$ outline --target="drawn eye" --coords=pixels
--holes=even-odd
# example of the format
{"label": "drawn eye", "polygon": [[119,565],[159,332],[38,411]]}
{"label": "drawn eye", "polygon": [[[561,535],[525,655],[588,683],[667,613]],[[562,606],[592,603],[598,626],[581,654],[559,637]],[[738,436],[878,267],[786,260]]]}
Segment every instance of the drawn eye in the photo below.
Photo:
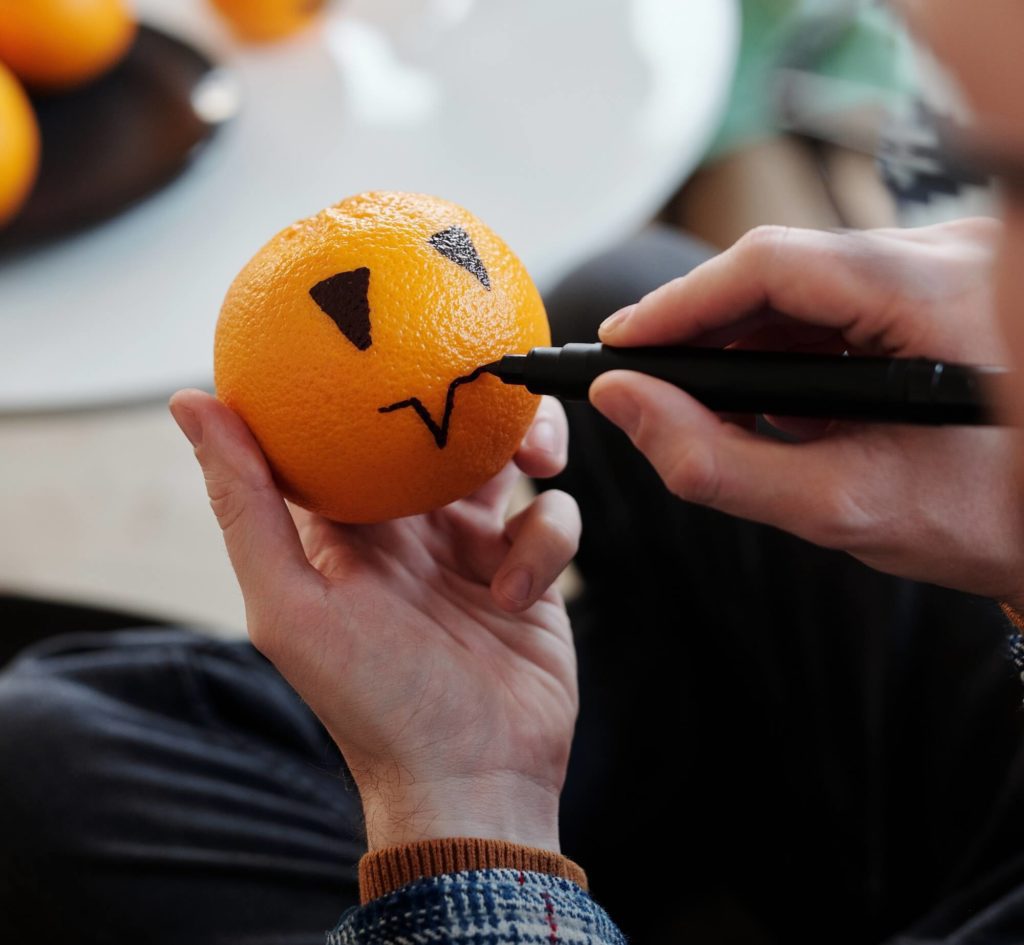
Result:
{"label": "drawn eye", "polygon": [[368,349],[372,344],[368,291],[370,278],[370,268],[361,267],[354,270],[338,273],[316,284],[309,293],[321,310],[331,318],[349,341],[360,351]]}
{"label": "drawn eye", "polygon": [[[330,317],[349,341],[360,351],[368,349],[372,344],[368,291],[371,272],[367,266],[341,272],[322,280],[309,290],[310,295],[322,311]],[[427,242],[444,257],[472,274],[487,291],[492,290],[489,275],[469,234],[461,226],[453,226],[432,235]]]}
{"label": "drawn eye", "polygon": [[488,291],[492,288],[488,273],[469,235],[462,227],[452,226],[431,236],[428,241],[441,255],[473,274]]}

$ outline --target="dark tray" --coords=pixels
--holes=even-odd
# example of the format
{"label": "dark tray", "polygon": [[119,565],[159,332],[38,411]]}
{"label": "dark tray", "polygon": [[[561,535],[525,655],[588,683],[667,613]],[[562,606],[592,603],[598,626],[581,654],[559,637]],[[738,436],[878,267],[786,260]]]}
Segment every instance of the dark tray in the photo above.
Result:
{"label": "dark tray", "polygon": [[202,117],[193,105],[194,92],[216,67],[209,59],[183,41],[144,25],[123,61],[99,80],[69,93],[32,96],[42,134],[42,159],[39,179],[25,206],[8,226],[0,230],[0,251],[8,252],[55,239],[110,218],[161,189],[181,173],[224,122]]}

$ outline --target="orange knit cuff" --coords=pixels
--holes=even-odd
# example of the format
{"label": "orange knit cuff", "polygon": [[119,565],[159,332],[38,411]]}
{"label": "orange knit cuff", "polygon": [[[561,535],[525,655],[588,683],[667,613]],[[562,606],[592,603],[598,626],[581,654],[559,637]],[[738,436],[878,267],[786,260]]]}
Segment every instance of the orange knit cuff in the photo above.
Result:
{"label": "orange knit cuff", "polygon": [[382,848],[364,855],[359,862],[359,881],[361,901],[365,904],[418,879],[463,871],[487,869],[512,869],[549,874],[567,879],[586,889],[587,881],[586,874],[576,863],[555,852],[499,840],[475,838],[445,838],[418,842]]}
{"label": "orange knit cuff", "polygon": [[1004,602],[1000,604],[1001,610],[1014,627],[1024,635],[1024,615],[1021,614],[1008,604]]}

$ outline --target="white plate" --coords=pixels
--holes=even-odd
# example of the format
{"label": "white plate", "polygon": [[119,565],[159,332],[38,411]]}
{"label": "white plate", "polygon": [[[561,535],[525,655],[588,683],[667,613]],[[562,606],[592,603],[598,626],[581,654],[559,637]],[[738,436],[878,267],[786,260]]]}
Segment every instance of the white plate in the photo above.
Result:
{"label": "white plate", "polygon": [[179,181],[116,220],[0,266],[0,413],[77,408],[163,397],[184,384],[210,385],[213,329],[222,296],[238,269],[278,229],[352,193],[372,188],[433,192],[466,206],[500,233],[525,262],[543,290],[584,257],[620,239],[647,220],[698,161],[724,105],[736,52],[739,19],[733,0],[354,0],[337,5],[321,26],[275,47],[240,47],[199,0],[138,0],[143,19],[189,38],[231,69],[242,98],[241,112]]}

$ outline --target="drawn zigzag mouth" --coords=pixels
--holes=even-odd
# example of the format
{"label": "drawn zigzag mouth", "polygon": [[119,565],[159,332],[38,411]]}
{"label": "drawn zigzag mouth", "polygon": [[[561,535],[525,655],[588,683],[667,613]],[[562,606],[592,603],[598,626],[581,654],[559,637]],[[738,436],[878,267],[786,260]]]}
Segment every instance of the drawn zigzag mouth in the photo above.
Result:
{"label": "drawn zigzag mouth", "polygon": [[447,391],[443,415],[439,425],[419,398],[412,397],[377,409],[381,413],[389,413],[408,408],[413,409],[433,436],[436,446],[440,449],[447,447],[452,414],[454,409],[456,392],[459,387],[477,380],[482,375],[491,371],[495,364],[485,364],[466,375],[456,378],[450,382]]}

